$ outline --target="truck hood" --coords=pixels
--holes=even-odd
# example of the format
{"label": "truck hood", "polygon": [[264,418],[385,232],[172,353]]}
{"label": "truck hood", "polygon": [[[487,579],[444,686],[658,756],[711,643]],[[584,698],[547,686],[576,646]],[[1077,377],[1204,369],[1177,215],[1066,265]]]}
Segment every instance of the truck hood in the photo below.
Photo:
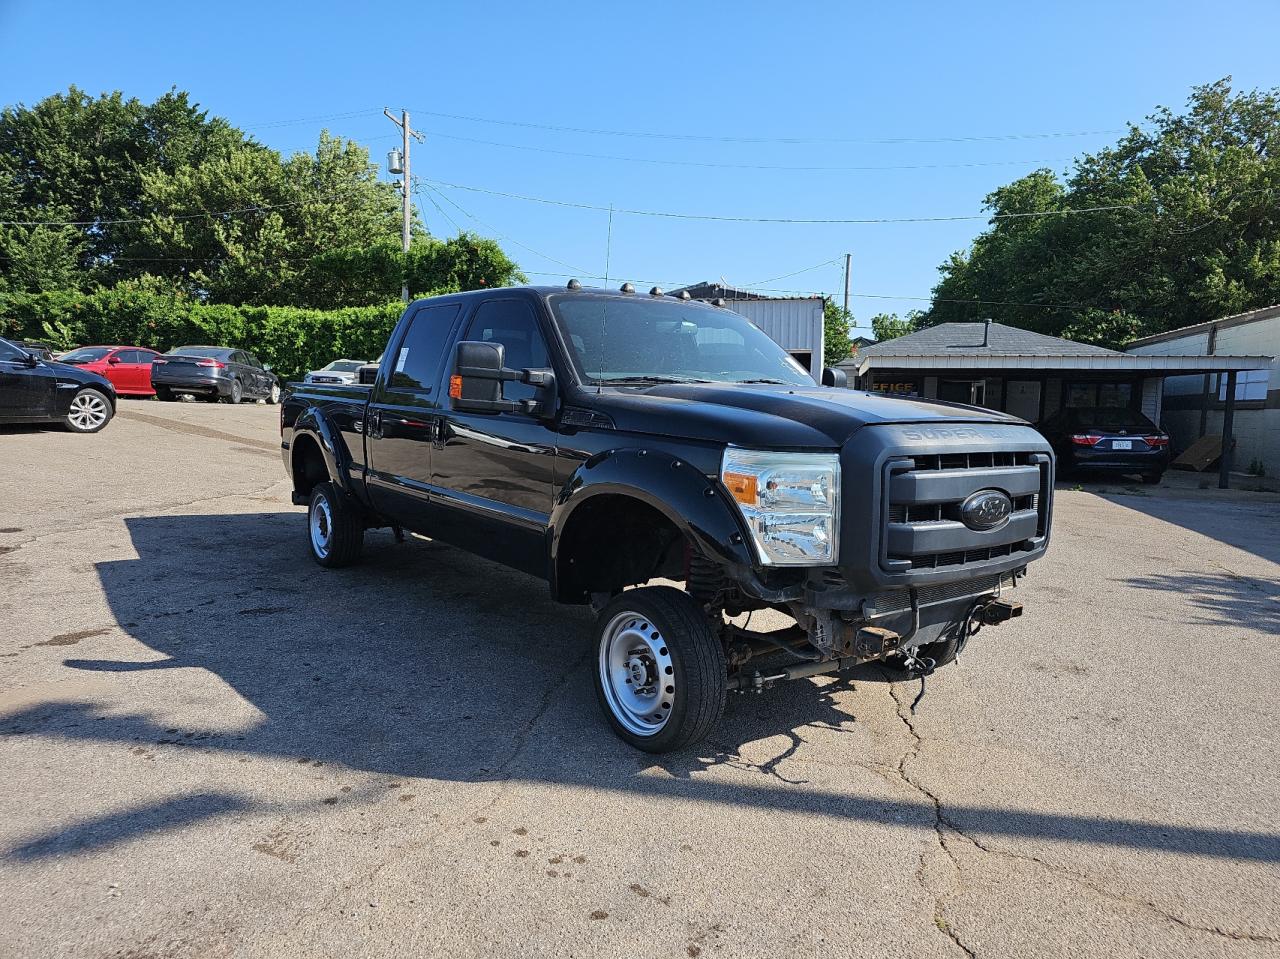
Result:
{"label": "truck hood", "polygon": [[717,383],[656,385],[651,387],[606,389],[591,396],[590,407],[611,416],[617,429],[753,447],[776,448],[838,448],[862,426],[884,423],[913,423],[947,421],[956,423],[1025,424],[1022,419],[992,410],[940,401],[894,398],[868,392],[837,388]]}

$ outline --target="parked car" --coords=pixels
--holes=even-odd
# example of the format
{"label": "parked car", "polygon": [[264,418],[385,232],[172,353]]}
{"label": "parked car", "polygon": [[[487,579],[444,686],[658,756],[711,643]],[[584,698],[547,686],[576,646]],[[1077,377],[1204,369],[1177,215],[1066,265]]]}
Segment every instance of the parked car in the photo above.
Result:
{"label": "parked car", "polygon": [[1039,426],[1040,431],[1050,442],[1058,457],[1060,474],[1097,471],[1115,474],[1139,474],[1145,483],[1159,483],[1170,459],[1170,436],[1140,412],[1128,408],[1112,407],[1068,408],[1050,417]]}
{"label": "parked car", "polygon": [[367,365],[367,361],[359,360],[340,359],[331,362],[320,369],[306,373],[302,382],[310,383],[351,384],[357,382],[358,373],[361,367]]}
{"label": "parked car", "polygon": [[171,400],[180,394],[189,394],[215,403],[220,400],[235,404],[245,399],[261,399],[273,404],[280,399],[280,382],[269,366],[262,364],[253,354],[238,349],[209,346],[182,346],[154,358],[151,369],[151,381],[159,400]]}
{"label": "parked car", "polygon": [[[722,307],[651,292],[585,290],[575,281],[568,286],[498,289],[448,295],[410,303],[394,331],[372,387],[292,383],[281,404],[282,454],[296,504],[307,506],[306,540],[313,559],[328,568],[356,562],[368,528],[410,529],[545,579],[556,601],[595,607],[593,674],[598,701],[617,735],[644,751],[676,750],[705,736],[719,719],[728,690],[758,690],[777,682],[883,661],[919,677],[952,660],[980,626],[1001,624],[1022,612],[1007,591],[1048,548],[1053,490],[1053,456],[1048,442],[1021,419],[990,410],[844,390],[843,372],[825,370],[821,387],[785,351],[745,318]],[[794,619],[788,628],[767,632],[733,624],[729,617],[766,608]],[[504,669],[494,681],[524,682]],[[526,639],[533,656],[540,640],[535,630]],[[684,587],[644,585],[662,577]]]}
{"label": "parked car", "polygon": [[56,359],[54,348],[49,344],[41,341],[21,340],[13,340],[12,343],[29,354],[35,356],[39,359],[44,360],[52,360]]}
{"label": "parked car", "polygon": [[117,397],[115,389],[105,377],[82,368],[40,358],[0,338],[0,422],[9,423],[35,422],[60,422],[73,432],[94,433],[105,427],[115,413]]}
{"label": "parked car", "polygon": [[110,380],[120,395],[137,396],[151,396],[155,393],[151,380],[151,365],[158,352],[146,348],[122,346],[87,346],[66,353],[59,360],[99,374]]}

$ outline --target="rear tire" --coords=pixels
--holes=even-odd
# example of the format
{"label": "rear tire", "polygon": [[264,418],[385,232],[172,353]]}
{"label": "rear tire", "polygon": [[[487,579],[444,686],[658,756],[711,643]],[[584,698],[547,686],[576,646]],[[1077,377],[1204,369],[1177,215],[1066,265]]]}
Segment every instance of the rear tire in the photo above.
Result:
{"label": "rear tire", "polygon": [[229,395],[226,398],[226,402],[235,406],[243,401],[244,391],[243,385],[239,379],[233,379]]}
{"label": "rear tire", "polygon": [[308,512],[308,541],[313,559],[320,565],[327,568],[338,568],[358,562],[362,551],[364,527],[363,518],[355,502],[332,482],[326,482],[317,485],[312,491]]}
{"label": "rear tire", "polygon": [[1163,471],[1159,472],[1151,472],[1142,474],[1142,483],[1150,485],[1157,485],[1162,481]]}
{"label": "rear tire", "polygon": [[157,400],[167,402],[174,401],[175,397],[172,391],[166,387],[155,387],[155,393]]}
{"label": "rear tire", "polygon": [[615,733],[633,747],[653,754],[682,748],[704,738],[722,717],[727,691],[727,667],[722,644],[713,631],[703,608],[688,594],[666,586],[631,589],[613,598],[600,613],[595,627],[596,667],[592,673],[599,703]]}
{"label": "rear tire", "polygon": [[105,427],[113,417],[114,410],[108,397],[97,389],[89,387],[79,390],[70,402],[67,415],[62,419],[65,426],[69,431],[83,434],[96,433]]}

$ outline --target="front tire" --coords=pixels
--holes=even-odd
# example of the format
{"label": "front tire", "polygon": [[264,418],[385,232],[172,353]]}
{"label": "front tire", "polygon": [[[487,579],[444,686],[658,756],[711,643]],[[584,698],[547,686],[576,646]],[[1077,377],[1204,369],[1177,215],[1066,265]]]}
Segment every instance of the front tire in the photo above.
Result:
{"label": "front tire", "polygon": [[644,752],[659,753],[675,750],[703,739],[721,718],[727,691],[727,668],[723,647],[701,606],[688,594],[666,586],[637,588],[623,592],[607,604],[598,617],[595,629],[596,668],[593,672],[598,701],[618,737]]}
{"label": "front tire", "polygon": [[273,382],[265,402],[270,405],[276,405],[280,402],[281,392],[279,384]]}
{"label": "front tire", "polygon": [[85,434],[97,432],[104,428],[114,415],[114,411],[108,397],[95,388],[85,388],[77,392],[70,402],[68,411],[63,420],[65,427],[72,432]]}
{"label": "front tire", "polygon": [[327,568],[338,568],[358,562],[362,550],[364,528],[363,519],[356,504],[331,481],[316,485],[312,492],[308,512],[308,541],[313,559],[320,565]]}

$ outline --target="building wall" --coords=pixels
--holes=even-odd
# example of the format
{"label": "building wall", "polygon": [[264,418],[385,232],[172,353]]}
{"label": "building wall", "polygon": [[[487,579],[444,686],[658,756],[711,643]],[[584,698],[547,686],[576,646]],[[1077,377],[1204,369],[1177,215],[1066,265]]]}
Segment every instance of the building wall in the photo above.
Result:
{"label": "building wall", "polygon": [[1163,390],[1163,377],[1147,377],[1142,382],[1141,412],[1156,424],[1160,424],[1161,416],[1161,402]]}
{"label": "building wall", "polygon": [[823,300],[819,298],[791,299],[726,300],[726,307],[750,320],[788,352],[808,351],[811,355],[810,371],[820,383],[823,366]]}
{"label": "building wall", "polygon": [[[1237,443],[1233,463],[1235,470],[1247,470],[1253,461],[1260,461],[1269,475],[1280,475],[1280,362],[1279,358],[1270,364],[1266,399],[1262,408],[1251,408],[1255,404],[1237,405],[1232,429]],[[1175,450],[1183,450],[1200,436],[1200,400],[1204,385],[1204,376],[1167,377],[1163,392],[1162,424],[1171,434]],[[1218,329],[1214,353],[1230,355],[1265,355],[1280,357],[1280,315]],[[1185,355],[1202,354],[1208,351],[1208,332],[1202,331],[1185,336],[1130,348],[1128,352],[1144,355]],[[1218,389],[1215,377],[1210,376],[1211,402],[1205,432],[1221,434],[1223,425],[1223,410],[1217,401]]]}

